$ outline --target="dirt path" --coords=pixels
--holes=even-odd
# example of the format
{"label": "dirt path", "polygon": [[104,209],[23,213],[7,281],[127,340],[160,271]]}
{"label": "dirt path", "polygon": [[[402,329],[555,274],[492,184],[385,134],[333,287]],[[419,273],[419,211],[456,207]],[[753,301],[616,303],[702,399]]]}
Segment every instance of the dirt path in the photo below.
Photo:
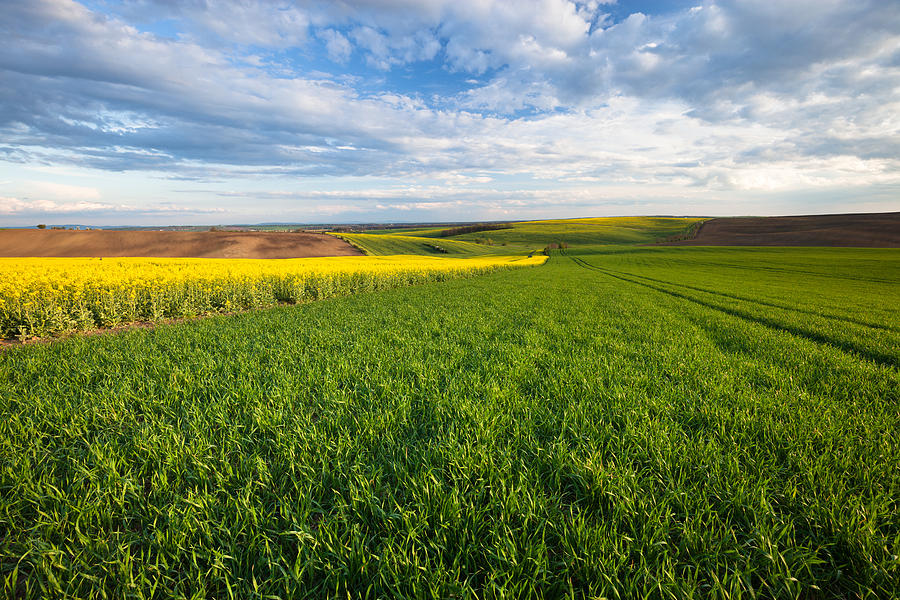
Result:
{"label": "dirt path", "polygon": [[335,236],[314,233],[220,232],[70,230],[0,229],[0,257],[190,257],[213,258],[255,258],[272,259],[361,255],[360,251]]}

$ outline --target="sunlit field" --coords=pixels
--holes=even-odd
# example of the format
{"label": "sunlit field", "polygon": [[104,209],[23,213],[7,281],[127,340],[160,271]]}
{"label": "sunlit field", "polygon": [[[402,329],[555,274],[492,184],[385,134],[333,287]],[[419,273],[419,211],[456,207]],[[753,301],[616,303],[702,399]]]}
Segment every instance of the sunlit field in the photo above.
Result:
{"label": "sunlit field", "polygon": [[[508,229],[470,233],[454,236],[452,240],[472,242],[476,240],[489,241],[493,244],[503,244],[528,247],[535,246],[541,247],[563,241],[570,244],[634,244],[647,243],[683,234],[695,224],[705,220],[696,218],[648,217],[614,217],[604,218],[572,219],[516,222],[510,223]],[[400,229],[372,231],[366,233],[437,238],[445,228],[430,228],[426,229]]]}
{"label": "sunlit field", "polygon": [[[362,286],[346,297],[6,350],[0,356],[0,575],[8,597],[73,597],[796,598],[894,598],[900,589],[900,251],[875,249],[659,247],[596,242],[636,234],[609,229],[576,234],[567,229],[520,238],[520,256],[454,259],[481,267],[480,275],[389,289]],[[526,255],[553,241],[566,243],[546,260]],[[359,246],[404,242],[373,234]],[[644,236],[675,236],[688,223]],[[199,262],[188,260],[179,267],[196,274]],[[396,269],[412,259],[387,258]],[[450,258],[418,258],[424,266]]]}
{"label": "sunlit field", "polygon": [[130,322],[207,314],[322,299],[347,294],[482,274],[501,268],[542,264],[546,256],[495,256],[472,257],[466,260],[417,256],[311,258],[282,260],[139,258],[29,259],[0,257],[0,334],[23,339]]}

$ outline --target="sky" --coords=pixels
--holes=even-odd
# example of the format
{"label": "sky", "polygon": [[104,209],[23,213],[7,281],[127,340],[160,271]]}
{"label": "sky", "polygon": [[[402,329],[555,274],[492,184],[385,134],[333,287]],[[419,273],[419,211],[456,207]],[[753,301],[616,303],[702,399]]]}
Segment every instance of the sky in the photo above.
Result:
{"label": "sky", "polygon": [[0,0],[0,226],[66,223],[121,225],[479,221],[629,215],[768,215],[900,211],[900,2],[885,0],[570,1],[566,0],[297,0]]}

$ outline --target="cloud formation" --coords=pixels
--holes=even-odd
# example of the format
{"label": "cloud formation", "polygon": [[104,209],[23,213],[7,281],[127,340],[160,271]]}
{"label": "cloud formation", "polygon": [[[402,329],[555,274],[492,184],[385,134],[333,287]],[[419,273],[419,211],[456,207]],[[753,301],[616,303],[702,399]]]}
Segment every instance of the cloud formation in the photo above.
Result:
{"label": "cloud formation", "polygon": [[[849,190],[863,198],[884,198],[885,188],[900,188],[900,4],[844,1],[777,3],[743,0],[704,3],[652,15],[591,1],[379,0],[282,2],[241,0],[137,0],[101,11],[71,0],[6,2],[0,32],[6,41],[0,53],[0,164],[65,166],[112,178],[151,172],[160,181],[158,195],[171,194],[164,181],[227,182],[258,198],[290,181],[303,192],[313,180],[325,195],[350,183],[381,178],[384,191],[402,184],[418,190],[438,182],[462,196],[485,192],[475,186],[497,180],[545,199],[549,213],[574,185],[637,196],[665,185],[711,202],[731,195],[734,212],[748,212],[739,194],[767,192],[786,200],[792,191]],[[316,195],[295,194],[297,205],[316,215]],[[416,214],[416,202],[402,201],[384,215]],[[93,201],[117,206],[102,190]],[[13,203],[0,189],[0,210]],[[198,203],[215,201],[201,194]]]}

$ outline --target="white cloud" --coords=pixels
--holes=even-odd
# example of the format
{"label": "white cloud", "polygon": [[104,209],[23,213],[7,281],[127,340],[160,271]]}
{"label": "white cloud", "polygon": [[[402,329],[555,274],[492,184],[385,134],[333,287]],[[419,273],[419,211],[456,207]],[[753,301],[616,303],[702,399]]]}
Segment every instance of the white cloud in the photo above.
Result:
{"label": "white cloud", "polygon": [[325,41],[328,55],[333,61],[340,63],[344,63],[349,59],[352,52],[352,47],[348,39],[339,32],[333,29],[326,29],[319,32],[318,36]]}
{"label": "white cloud", "polygon": [[170,0],[133,0],[118,7],[123,16],[138,21],[154,22],[163,19],[177,19],[183,28],[181,37],[195,40],[208,44],[240,44],[282,48],[300,45],[306,42],[310,23],[308,10],[293,3],[264,0],[187,0],[174,2]]}
{"label": "white cloud", "polygon": [[418,61],[424,61],[432,59],[440,49],[441,45],[432,32],[425,30],[418,31],[411,35],[399,36],[391,36],[367,25],[356,27],[350,32],[350,36],[363,51],[367,52],[367,60],[376,68],[386,70],[393,66]]}
{"label": "white cloud", "polygon": [[221,208],[202,208],[165,203],[142,207],[130,205],[104,202],[81,200],[66,201],[46,199],[34,199],[10,197],[0,197],[0,215],[16,216],[21,215],[43,215],[48,216],[82,214],[90,215],[95,214],[106,215],[112,213],[135,215],[162,215],[185,214],[194,215],[221,214],[226,211]]}
{"label": "white cloud", "polygon": [[37,196],[47,199],[51,199],[75,201],[88,201],[100,199],[101,195],[97,188],[91,187],[40,181],[26,181],[23,186],[31,196]]}
{"label": "white cloud", "polygon": [[[246,181],[269,177],[315,178],[377,175],[415,182],[439,181],[456,191],[507,177],[543,188],[556,185],[565,195],[573,184],[631,186],[638,192],[665,185],[708,194],[896,185],[900,176],[900,5],[861,2],[793,3],[722,2],[660,16],[635,14],[616,23],[603,15],[604,5],[560,0],[481,1],[348,0],[340,3],[210,2],[175,3],[146,1],[124,5],[118,16],[101,16],[69,0],[38,0],[6,6],[0,32],[10,42],[0,49],[0,161],[76,165],[113,172],[149,170],[177,178]],[[317,44],[322,57],[344,65],[358,52],[375,68],[408,77],[408,86],[378,87],[388,80],[310,71],[300,59]],[[99,201],[98,190],[45,190],[32,196],[54,202]],[[185,34],[169,37],[141,31],[136,25],[142,13],[150,20],[176,19]],[[452,72],[459,81],[452,93],[426,93],[416,86]],[[442,72],[416,71],[418,62],[440,61]],[[411,186],[403,204],[427,188]]]}
{"label": "white cloud", "polygon": [[0,214],[9,215],[14,215],[22,213],[33,214],[45,213],[58,214],[105,212],[120,210],[120,206],[106,203],[81,200],[69,201],[59,201],[44,199],[25,199],[5,197],[0,197]]}

